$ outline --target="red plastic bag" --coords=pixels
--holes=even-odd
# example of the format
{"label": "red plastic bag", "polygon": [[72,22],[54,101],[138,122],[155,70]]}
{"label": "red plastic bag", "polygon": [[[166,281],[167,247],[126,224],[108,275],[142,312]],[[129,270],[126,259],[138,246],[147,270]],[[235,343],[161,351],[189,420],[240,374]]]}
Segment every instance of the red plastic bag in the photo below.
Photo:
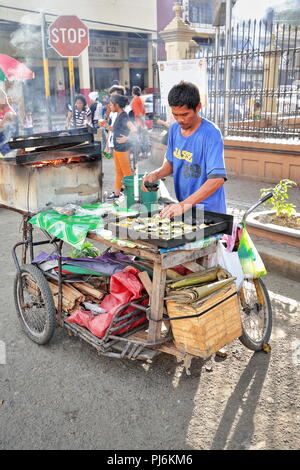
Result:
{"label": "red plastic bag", "polygon": [[[78,310],[73,313],[66,321],[86,327],[90,331],[97,337],[102,338],[105,334],[107,329],[110,325],[116,310],[123,305],[129,302],[140,298],[143,294],[144,287],[137,276],[139,270],[133,267],[129,266],[122,271],[112,276],[110,282],[110,294],[106,296],[99,306],[107,312],[96,316],[95,316],[90,312]],[[146,315],[131,324],[122,328],[122,316],[134,309],[134,307],[128,307],[127,309],[120,312],[120,322],[115,325],[120,325],[120,330],[115,331],[114,334],[119,334],[143,323],[146,321]],[[142,303],[147,303],[147,301]]]}

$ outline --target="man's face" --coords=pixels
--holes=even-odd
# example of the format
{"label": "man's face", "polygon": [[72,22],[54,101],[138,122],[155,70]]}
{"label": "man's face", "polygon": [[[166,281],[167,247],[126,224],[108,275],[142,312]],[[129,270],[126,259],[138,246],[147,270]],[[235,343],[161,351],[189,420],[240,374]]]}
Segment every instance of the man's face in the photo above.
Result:
{"label": "man's face", "polygon": [[199,103],[196,109],[197,110],[189,109],[186,105],[182,106],[175,106],[171,107],[173,115],[176,120],[180,126],[182,130],[187,130],[191,128],[195,125],[198,120],[198,112],[200,111],[201,107],[201,103]]}

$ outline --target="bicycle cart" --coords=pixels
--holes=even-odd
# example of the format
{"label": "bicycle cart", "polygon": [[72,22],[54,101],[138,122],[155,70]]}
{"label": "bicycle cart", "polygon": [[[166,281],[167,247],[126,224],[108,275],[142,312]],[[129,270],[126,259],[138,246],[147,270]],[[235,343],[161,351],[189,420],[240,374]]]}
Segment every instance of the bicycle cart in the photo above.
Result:
{"label": "bicycle cart", "polygon": [[[152,283],[145,295],[118,308],[114,314],[104,336],[100,338],[93,335],[87,328],[67,322],[67,314],[63,308],[63,284],[82,281],[82,279],[72,279],[62,272],[62,253],[63,241],[52,236],[44,230],[40,229],[45,239],[36,241],[34,237],[35,230],[28,221],[32,215],[23,211],[23,240],[14,246],[12,252],[17,271],[14,288],[14,295],[17,312],[22,328],[32,341],[42,345],[49,342],[57,326],[64,328],[72,335],[77,336],[94,347],[101,355],[118,358],[139,359],[152,359],[158,354],[163,352],[177,356],[188,364],[194,355],[176,346],[170,323],[179,323],[181,319],[170,320],[165,309],[164,302],[167,274],[167,270],[178,265],[183,265],[194,271],[205,268],[207,257],[215,252],[218,240],[214,240],[207,246],[197,249],[160,252],[157,246],[143,241],[142,246],[135,242],[135,246],[118,246],[94,233],[89,232],[87,237],[107,246],[107,250],[116,250],[138,257],[153,265],[153,274]],[[270,338],[272,326],[272,309],[267,289],[261,279],[245,279],[237,294],[241,324],[241,328],[237,336],[249,350],[260,351]],[[53,275],[42,271],[33,263],[35,248],[46,244],[51,245],[58,258],[58,271],[56,279],[58,285],[56,306],[48,282]],[[273,195],[269,194],[251,207],[244,215],[243,222],[256,207]],[[16,250],[22,246],[21,262]],[[226,301],[230,302],[236,291],[226,297]],[[202,312],[193,316],[200,317],[207,312]]]}

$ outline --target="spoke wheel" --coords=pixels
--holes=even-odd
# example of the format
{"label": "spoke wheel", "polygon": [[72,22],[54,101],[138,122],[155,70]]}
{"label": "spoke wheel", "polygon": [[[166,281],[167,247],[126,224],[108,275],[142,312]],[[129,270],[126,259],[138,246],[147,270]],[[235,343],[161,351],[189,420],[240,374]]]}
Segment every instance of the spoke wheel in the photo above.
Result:
{"label": "spoke wheel", "polygon": [[56,311],[51,291],[44,275],[39,268],[33,265],[22,265],[20,276],[16,276],[14,287],[14,298],[18,317],[22,328],[31,340],[39,344],[45,344],[50,341],[55,329],[56,323]]}
{"label": "spoke wheel", "polygon": [[272,311],[271,304],[268,292],[262,280],[260,279],[250,279],[244,281],[239,293],[239,298],[241,313],[242,331],[241,342],[248,348],[255,351],[258,351],[262,349],[263,344],[268,342],[270,338],[272,327]]}

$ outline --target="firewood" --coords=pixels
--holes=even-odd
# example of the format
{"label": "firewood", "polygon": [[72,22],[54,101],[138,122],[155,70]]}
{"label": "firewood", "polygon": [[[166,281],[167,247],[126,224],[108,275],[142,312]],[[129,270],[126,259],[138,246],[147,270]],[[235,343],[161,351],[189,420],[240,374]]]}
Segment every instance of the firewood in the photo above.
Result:
{"label": "firewood", "polygon": [[[85,296],[80,292],[71,286],[63,283],[62,288],[62,306],[64,311],[68,313],[74,308],[78,308],[81,303],[85,301]],[[48,281],[49,286],[53,295],[54,303],[56,308],[58,308],[58,285],[53,282]]]}
{"label": "firewood", "polygon": [[80,291],[86,295],[92,295],[90,296],[97,298],[95,299],[101,300],[105,294],[104,292],[99,289],[95,289],[93,286],[88,283],[84,282],[85,283],[73,283],[73,286]]}

